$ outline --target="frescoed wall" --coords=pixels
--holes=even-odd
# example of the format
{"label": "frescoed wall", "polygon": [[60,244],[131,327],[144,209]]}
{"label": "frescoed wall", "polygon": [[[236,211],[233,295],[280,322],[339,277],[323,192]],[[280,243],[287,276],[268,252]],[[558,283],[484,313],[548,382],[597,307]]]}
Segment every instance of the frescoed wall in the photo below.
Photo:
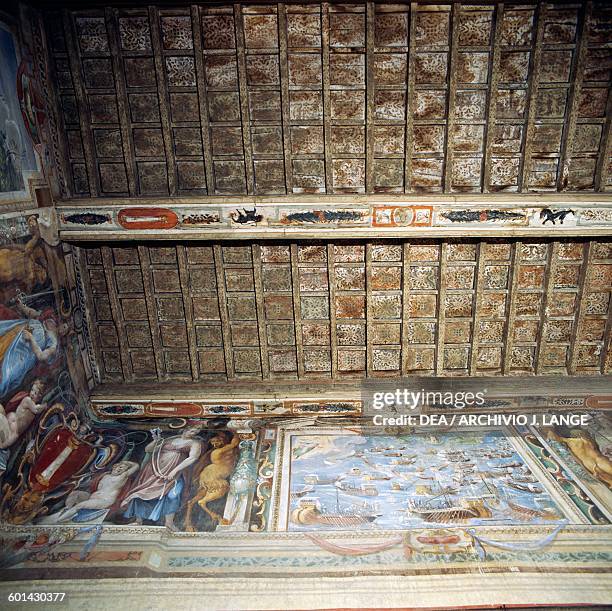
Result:
{"label": "frescoed wall", "polygon": [[[203,430],[201,424],[190,425],[178,432],[163,433],[159,430],[93,429],[72,414],[66,416],[64,410],[56,409],[39,423],[31,458],[22,463],[20,487],[8,489],[4,518],[12,524],[29,523],[48,525],[93,523],[130,524],[149,526],[166,526],[172,530],[193,531],[214,530],[216,526],[228,522],[223,517],[226,498],[230,488],[229,478],[238,460],[240,439],[230,432]],[[24,506],[23,490],[37,505]],[[19,492],[22,496],[12,503],[11,497]],[[65,458],[66,448],[76,448]]]}
{"label": "frescoed wall", "polygon": [[[370,532],[377,530],[427,528],[449,526],[524,525],[574,523],[609,523],[588,496],[576,496],[582,490],[568,472],[549,455],[542,457],[527,442],[534,432],[526,431],[521,435],[512,430],[459,431],[440,434],[435,432],[390,436],[348,430],[307,430],[284,433],[278,458],[284,476],[272,502],[274,530],[311,531],[355,530]],[[587,505],[591,512],[582,511]]]}
{"label": "frescoed wall", "polygon": [[167,526],[171,531],[198,532],[231,530],[311,532],[357,531],[367,533],[420,528],[508,526],[541,526],[565,524],[610,524],[605,497],[609,490],[591,489],[543,441],[547,432],[528,429],[520,433],[511,429],[384,435],[368,429],[307,427],[296,431],[270,425],[254,433],[234,432],[220,421],[179,421],[183,426],[177,430],[154,428],[145,420],[95,426],[83,421],[65,401],[48,399],[44,405],[39,395],[45,379],[35,378],[29,397],[20,408],[22,412],[35,401],[30,413],[41,416],[35,423],[30,416],[28,452],[15,464],[4,492],[3,517],[8,523],[47,525],[107,523],[117,525]]}
{"label": "frescoed wall", "polygon": [[[19,90],[23,97],[22,83],[29,81],[23,78],[24,69],[21,64],[21,55],[14,28],[0,21],[0,200],[25,199],[29,198],[28,178],[39,170],[34,150],[31,131],[26,126],[22,112],[23,107],[18,95],[18,80],[20,81]],[[26,88],[25,95],[31,94]],[[36,118],[32,124],[36,127]]]}
{"label": "frescoed wall", "polygon": [[278,575],[289,570],[316,575],[360,574],[378,570],[383,574],[433,574],[451,568],[461,572],[482,572],[484,566],[496,571],[597,572],[609,567],[610,522],[605,515],[608,510],[596,493],[550,452],[545,430],[514,429],[405,435],[378,434],[357,424],[332,428],[264,423],[250,433],[233,421],[171,421],[178,429],[159,430],[146,420],[91,426],[55,403],[30,429],[32,444],[4,492],[1,563],[16,578],[48,577],[67,568],[83,578],[104,570],[110,576],[251,574]]}
{"label": "frescoed wall", "polygon": [[53,414],[78,421],[79,404],[84,401],[83,374],[78,341],[73,324],[73,308],[68,288],[67,273],[62,251],[54,232],[52,209],[40,209],[29,212],[8,214],[0,218],[0,472],[2,487],[2,515],[6,513],[11,497],[25,491],[20,465],[38,439],[37,431],[54,421]]}

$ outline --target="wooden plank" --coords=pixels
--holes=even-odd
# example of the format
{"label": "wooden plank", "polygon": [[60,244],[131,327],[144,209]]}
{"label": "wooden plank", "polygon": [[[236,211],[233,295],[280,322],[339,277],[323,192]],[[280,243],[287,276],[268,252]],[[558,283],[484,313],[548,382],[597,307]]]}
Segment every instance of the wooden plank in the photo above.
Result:
{"label": "wooden plank", "polygon": [[332,378],[336,378],[338,373],[338,364],[337,351],[338,343],[336,321],[336,311],[335,307],[336,299],[336,288],[334,268],[334,258],[333,244],[328,242],[327,249],[327,265],[328,273],[329,295],[330,334],[331,363],[332,369],[331,373]]}
{"label": "wooden plank", "polygon": [[215,272],[216,272],[218,304],[222,330],[224,354],[225,356],[226,370],[228,379],[232,379],[236,377],[235,375],[232,348],[231,327],[230,329],[225,286],[225,282],[223,266],[222,246],[218,244],[213,245]]}
{"label": "wooden plank", "polygon": [[242,8],[240,3],[233,4],[235,28],[236,46],[240,102],[245,167],[247,190],[247,194],[253,194],[255,190],[254,185],[254,169],[251,142],[250,121],[250,117],[248,97],[248,89],[246,71],[246,58],[244,32],[242,21]]}
{"label": "wooden plank", "polygon": [[269,362],[264,301],[264,294],[262,276],[261,246],[255,243],[251,245],[253,267],[255,300],[256,304],[260,354],[262,373],[262,378],[267,379],[271,377]]}
{"label": "wooden plank", "polygon": [[372,304],[373,292],[371,287],[372,271],[372,254],[371,250],[372,244],[369,242],[365,244],[365,275],[366,325],[366,374],[369,378],[374,375],[373,360],[373,356],[372,333],[368,332],[372,330],[373,322]]}
{"label": "wooden plank", "polygon": [[182,244],[177,244],[176,248],[179,276],[187,333],[189,355],[193,381],[197,381],[200,376],[200,371],[198,359],[197,342],[193,310],[193,304],[190,292],[189,273],[185,246]]}
{"label": "wooden plank", "polygon": [[40,83],[45,83],[46,87],[41,87],[41,91],[48,114],[48,127],[52,144],[50,147],[55,165],[60,194],[61,197],[75,196],[72,190],[72,184],[67,142],[63,136],[66,130],[63,113],[56,101],[60,101],[58,88],[56,84],[58,80],[54,61],[57,56],[51,49],[46,40],[42,14],[36,10],[34,14],[33,34],[37,71],[37,77]]}
{"label": "wooden plank", "polygon": [[517,298],[516,297],[518,289],[518,277],[520,262],[520,253],[522,242],[516,242],[512,245],[511,266],[511,272],[508,284],[508,293],[506,299],[506,323],[504,333],[506,340],[502,349],[502,375],[508,375],[511,368],[511,361],[515,319],[516,315]]}
{"label": "wooden plank", "polygon": [[211,139],[207,98],[207,90],[202,41],[202,33],[200,9],[200,5],[191,5],[191,14],[195,63],[196,77],[198,92],[202,141],[207,193],[214,194],[214,180]]}
{"label": "wooden plank", "polygon": [[167,373],[163,357],[164,353],[158,321],[154,286],[153,285],[151,264],[149,257],[149,249],[144,246],[138,246],[138,252],[142,274],[144,290],[144,295],[146,303],[150,330],[153,346],[154,357],[157,371],[157,376],[159,380],[164,380],[169,378]]}
{"label": "wooden plank", "polygon": [[409,305],[410,295],[410,242],[407,241],[402,244],[402,260],[403,264],[402,271],[402,314],[401,337],[401,374],[404,376],[408,374],[408,367],[406,350],[409,346],[408,332],[408,328],[410,317]]}
{"label": "wooden plank", "polygon": [[414,105],[415,73],[416,33],[416,18],[418,6],[417,2],[410,3],[409,24],[409,46],[407,71],[406,103],[405,118],[405,152],[404,175],[404,191],[407,193],[413,191],[411,184],[412,176],[412,154],[414,141],[413,126]]}
{"label": "wooden plank", "polygon": [[374,123],[375,97],[374,66],[375,55],[374,50],[375,18],[375,3],[369,0],[366,4],[366,122],[366,156],[365,189],[366,193],[373,193],[375,181],[374,176],[374,132],[375,128]]}
{"label": "wooden plank", "polygon": [[523,139],[523,153],[520,157],[519,166],[519,177],[518,192],[529,191],[529,178],[535,128],[535,124],[537,93],[539,83],[544,29],[546,6],[539,3],[535,7],[534,22],[536,26],[536,36],[531,48],[531,58],[529,78],[527,93],[528,100],[527,115]]}
{"label": "wooden plank", "polygon": [[[86,323],[89,329],[89,336],[95,357],[96,365],[92,372],[96,383],[101,383],[101,368],[104,362],[102,357],[102,353],[99,340],[99,335],[95,326],[95,309],[92,290],[89,275],[89,267],[86,261],[86,256],[83,248],[76,246],[72,246],[75,264],[78,270],[82,285],[81,289],[83,293],[85,301],[83,312]],[[119,335],[116,325],[115,326],[117,335]]]}
{"label": "wooden plank", "polygon": [[298,246],[294,241],[290,247],[291,274],[292,280],[293,309],[294,313],[294,328],[296,347],[298,378],[302,378],[305,376],[303,343],[300,291],[298,259]]}
{"label": "wooden plank", "polygon": [[565,118],[565,127],[562,138],[559,161],[559,170],[557,176],[557,190],[567,190],[569,175],[569,167],[571,159],[577,126],[578,109],[586,59],[587,45],[587,35],[593,3],[589,1],[582,5],[579,14],[577,33],[577,44],[575,50],[569,79],[568,108]]}
{"label": "wooden plank", "polygon": [[81,56],[79,46],[76,39],[76,32],[72,14],[67,9],[62,12],[68,55],[74,86],[75,95],[79,113],[79,121],[86,167],[88,175],[89,190],[91,197],[97,197],[100,192],[100,180],[98,172],[91,126],[91,118],[81,68]]}
{"label": "wooden plank", "polygon": [[125,381],[133,381],[135,376],[131,366],[131,361],[127,345],[127,341],[121,305],[119,298],[114,276],[114,268],[111,248],[104,245],[101,249],[103,263],[103,267],[106,280],[108,295],[111,307],[111,313],[117,332],[118,343],[123,375]]}
{"label": "wooden plank", "polygon": [[170,195],[175,195],[178,193],[177,182],[177,175],[176,162],[174,152],[170,114],[169,105],[169,94],[161,42],[160,26],[159,21],[159,9],[153,6],[149,6],[149,15],[151,40],[158,86],[158,94],[161,126],[166,160],[168,184]]}
{"label": "wooden plank", "polygon": [[600,370],[602,374],[609,374],[612,370],[612,359],[611,355],[612,347],[612,316],[609,315],[607,319],[602,348]]}
{"label": "wooden plank", "polygon": [[548,321],[548,304],[552,302],[554,298],[554,280],[556,269],[559,263],[558,258],[559,242],[554,241],[548,250],[547,263],[545,271],[545,285],[540,316],[540,321],[534,359],[535,363],[535,371],[536,375],[540,375],[543,367],[543,349],[546,343],[544,335],[545,327]]}
{"label": "wooden plank", "polygon": [[585,290],[588,273],[592,260],[592,244],[590,241],[583,244],[583,257],[578,284],[578,291],[576,294],[576,307],[573,331],[568,356],[568,375],[576,375],[578,355],[582,333],[584,328],[586,319],[586,305]]}
{"label": "wooden plank", "polygon": [[451,192],[452,186],[453,149],[452,142],[453,132],[455,121],[455,102],[457,86],[457,65],[459,34],[460,8],[460,2],[453,3],[451,18],[452,27],[451,32],[451,43],[448,72],[450,76],[448,82],[448,111],[444,142],[445,159],[444,166],[444,183],[443,187],[445,192]]}
{"label": "wooden plank", "polygon": [[[325,173],[326,181],[326,193],[333,193],[333,175],[331,145],[331,110],[330,87],[330,57],[329,34],[329,2],[322,2],[321,22],[322,66],[323,96],[323,111],[324,145]],[[332,354],[332,365],[334,363]]]}
{"label": "wooden plank", "polygon": [[109,46],[111,54],[116,91],[117,106],[121,132],[129,195],[133,196],[137,195],[137,184],[136,179],[137,173],[131,129],[131,123],[128,98],[124,72],[121,61],[118,16],[118,10],[106,6],[105,11],[106,23],[108,31]]}
{"label": "wooden plank", "polygon": [[290,127],[291,122],[290,115],[288,59],[287,26],[287,12],[285,3],[279,3],[278,8],[279,59],[280,70],[282,123],[285,178],[286,190],[287,194],[291,194],[293,190],[292,155],[291,150]]}
{"label": "wooden plank", "polygon": [[600,359],[600,370],[602,374],[609,374],[612,369],[612,295],[611,293],[608,305],[608,312],[602,345],[602,349]]}
{"label": "wooden plank", "polygon": [[475,376],[477,373],[478,365],[477,360],[479,343],[478,339],[479,335],[479,327],[482,303],[486,296],[483,293],[484,282],[485,256],[484,250],[487,242],[479,242],[477,246],[477,256],[476,273],[473,300],[473,316],[470,352],[470,375]]}
{"label": "wooden plank", "polygon": [[449,242],[442,242],[440,252],[438,287],[437,322],[436,352],[435,357],[435,373],[438,377],[442,374],[444,366],[444,349],[445,327],[445,307],[446,285],[446,273]]}
{"label": "wooden plank", "polygon": [[609,172],[610,165],[609,161],[612,156],[612,85],[609,83],[608,95],[605,124],[602,140],[603,144],[600,148],[597,161],[594,185],[596,191],[609,191],[608,180],[610,179]]}
{"label": "wooden plank", "polygon": [[488,90],[488,103],[485,127],[485,142],[484,151],[482,189],[485,194],[489,192],[493,146],[495,132],[496,112],[498,87],[500,76],[501,40],[503,16],[504,12],[504,4],[500,3],[494,8],[492,18],[492,46],[489,69],[490,79]]}

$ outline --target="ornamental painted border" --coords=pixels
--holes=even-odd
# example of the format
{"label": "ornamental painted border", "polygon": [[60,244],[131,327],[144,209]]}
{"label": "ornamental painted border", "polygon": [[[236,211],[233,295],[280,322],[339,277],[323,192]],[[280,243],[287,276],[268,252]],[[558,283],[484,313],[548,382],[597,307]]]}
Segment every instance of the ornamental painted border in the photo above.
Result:
{"label": "ornamental painted border", "polygon": [[111,239],[142,238],[175,239],[230,237],[234,238],[271,237],[314,234],[339,236],[338,231],[346,230],[348,237],[385,236],[389,237],[462,235],[467,228],[475,235],[578,235],[590,233],[605,234],[612,233],[612,205],[554,201],[545,204],[529,205],[478,203],[463,206],[450,203],[412,204],[389,202],[359,203],[245,203],[176,204],[164,202],[157,204],[149,200],[147,204],[129,205],[106,204],[91,206],[62,205],[58,208],[60,235],[67,239]]}
{"label": "ornamental painted border", "polygon": [[[270,398],[202,400],[187,398],[164,399],[151,396],[143,398],[140,392],[141,399],[90,397],[89,404],[95,417],[104,421],[118,419],[143,418],[213,418],[221,416],[229,416],[233,418],[255,417],[264,418],[295,416],[362,416],[364,404],[358,393],[324,399],[312,397],[300,397]],[[612,394],[592,394],[588,395],[575,393],[575,395],[538,395],[516,396],[490,395],[482,406],[460,410],[465,413],[490,411],[494,413],[499,410],[510,411],[531,409],[582,410],[612,410]],[[434,413],[448,411],[449,406],[428,406],[422,411]]]}
{"label": "ornamental painted border", "polygon": [[324,400],[291,398],[279,400],[275,399],[227,400],[171,400],[147,399],[138,401],[91,398],[90,406],[96,418],[101,420],[135,418],[211,418],[223,416],[238,417],[283,417],[300,415],[307,416],[361,416],[363,404],[361,400],[353,399],[336,399]]}

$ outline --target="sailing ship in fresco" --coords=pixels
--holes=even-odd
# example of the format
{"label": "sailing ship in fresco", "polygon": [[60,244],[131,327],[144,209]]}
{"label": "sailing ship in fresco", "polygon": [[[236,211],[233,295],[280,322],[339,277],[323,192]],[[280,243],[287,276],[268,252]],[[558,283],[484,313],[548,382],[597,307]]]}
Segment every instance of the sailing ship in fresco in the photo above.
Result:
{"label": "sailing ship in fresco", "polygon": [[292,491],[290,494],[291,501],[301,498],[307,494],[311,493],[314,489],[314,486],[304,486],[302,490]]}
{"label": "sailing ship in fresco", "polygon": [[[485,519],[493,517],[493,512],[487,502],[494,506],[498,504],[498,497],[497,490],[489,485],[485,479],[481,477],[481,482],[486,488],[487,492],[473,497],[464,497],[454,501],[450,497],[457,494],[462,486],[457,487],[445,486],[438,481],[438,491],[434,494],[432,486],[417,486],[415,491],[433,495],[427,500],[409,498],[407,511],[414,516],[419,517],[427,522],[440,523],[460,523],[475,519]],[[474,484],[470,483],[471,487],[478,482],[474,479]]]}
{"label": "sailing ship in fresco", "polygon": [[317,499],[308,498],[300,500],[298,507],[291,512],[291,521],[297,524],[304,525],[311,525],[315,524],[328,526],[332,526],[336,528],[348,528],[370,523],[376,520],[379,514],[369,511],[367,507],[361,510],[355,506],[349,509],[343,510],[338,506],[335,513],[323,512]]}
{"label": "sailing ship in fresco", "polygon": [[322,477],[316,474],[310,474],[304,476],[304,480],[305,484],[314,486],[319,485],[328,485],[333,484],[340,478],[336,477]]}
{"label": "sailing ship in fresco", "polygon": [[507,504],[513,511],[522,516],[534,517],[546,520],[555,520],[560,518],[559,514],[554,508],[548,507],[541,509],[535,509],[524,506],[511,500],[507,500]]}
{"label": "sailing ship in fresco", "polygon": [[[410,436],[410,445],[400,437],[359,435],[352,446],[349,435],[322,436],[320,441],[309,438],[308,443],[318,449],[318,458],[306,455],[292,463],[288,513],[290,530],[311,530],[341,528],[361,530],[396,528],[410,528],[426,525],[513,523],[541,523],[563,519],[563,514],[545,489],[540,479],[532,472],[519,451],[499,431],[476,434],[459,432],[455,434]],[[321,464],[320,455],[326,453],[335,458]],[[360,506],[360,502],[380,505],[380,510]]]}
{"label": "sailing ship in fresco", "polygon": [[392,460],[390,464],[393,465],[401,465],[408,466],[413,464],[416,462],[417,458],[416,456],[410,456],[412,457],[404,458],[399,458],[395,460]]}
{"label": "sailing ship in fresco", "polygon": [[427,522],[438,523],[451,523],[464,522],[476,518],[491,518],[493,515],[491,510],[482,498],[462,498],[457,504],[453,504],[447,500],[438,505],[433,505],[429,502],[422,502],[411,499],[408,503],[408,509],[410,513],[415,515]]}
{"label": "sailing ship in fresco", "polygon": [[335,485],[338,490],[347,494],[357,496],[378,496],[379,492],[376,486],[364,484],[360,486],[356,486],[345,482],[336,482]]}
{"label": "sailing ship in fresco", "polygon": [[516,490],[536,494],[540,494],[543,492],[543,488],[535,484],[531,483],[524,483],[516,481],[512,479],[507,479],[505,482],[506,485]]}

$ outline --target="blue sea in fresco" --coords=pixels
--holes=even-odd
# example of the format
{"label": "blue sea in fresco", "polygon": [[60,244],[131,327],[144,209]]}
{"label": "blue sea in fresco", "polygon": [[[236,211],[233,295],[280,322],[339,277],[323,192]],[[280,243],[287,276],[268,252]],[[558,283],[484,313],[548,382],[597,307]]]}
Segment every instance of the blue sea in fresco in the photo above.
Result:
{"label": "blue sea in fresco", "polygon": [[442,434],[413,434],[405,436],[317,435],[292,436],[289,515],[287,528],[294,531],[338,529],[338,525],[319,523],[303,523],[294,510],[307,505],[315,505],[317,514],[323,516],[360,516],[364,522],[350,525],[350,529],[366,530],[379,529],[395,529],[448,525],[509,524],[552,524],[564,521],[563,513],[545,488],[501,431],[482,432],[455,432]]}

